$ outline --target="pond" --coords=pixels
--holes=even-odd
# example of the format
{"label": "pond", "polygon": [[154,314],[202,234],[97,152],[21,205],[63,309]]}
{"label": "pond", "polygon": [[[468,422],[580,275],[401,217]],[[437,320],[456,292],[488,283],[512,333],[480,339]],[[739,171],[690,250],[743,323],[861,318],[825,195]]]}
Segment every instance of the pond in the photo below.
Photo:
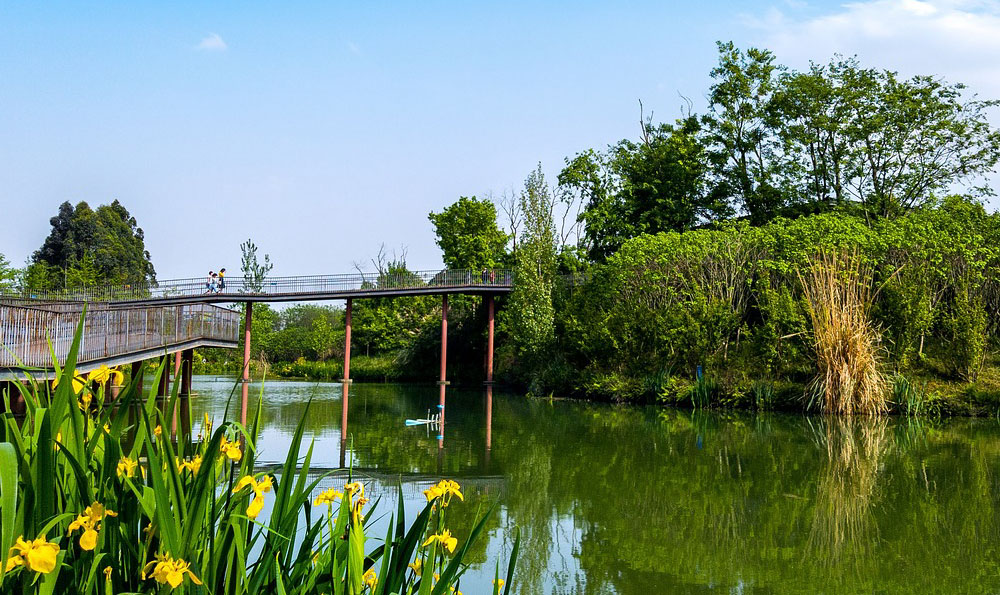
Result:
{"label": "pond", "polygon": [[[421,491],[441,477],[460,482],[467,501],[449,508],[449,525],[461,540],[468,535],[478,510],[499,501],[486,533],[468,559],[475,563],[460,586],[465,594],[487,593],[494,574],[493,559],[507,560],[516,530],[523,537],[514,592],[523,593],[825,593],[997,592],[1000,588],[1000,428],[996,420],[957,419],[931,423],[897,419],[853,420],[773,414],[741,414],[617,406],[493,393],[490,426],[484,391],[448,388],[444,439],[428,426],[405,426],[406,418],[424,418],[438,404],[437,386],[353,384],[350,391],[347,442],[343,445],[340,427],[342,389],[341,384],[269,380],[264,387],[259,461],[264,465],[283,461],[297,424],[308,409],[306,435],[316,443],[313,464],[319,471],[340,470],[322,486],[343,485],[348,466],[380,500],[379,511],[394,512],[400,481],[408,518],[412,519],[426,502]],[[232,377],[195,377],[191,411],[196,421],[206,412],[220,420],[236,382]],[[374,535],[384,535],[386,519],[382,519]],[[250,395],[262,394],[255,383]]]}

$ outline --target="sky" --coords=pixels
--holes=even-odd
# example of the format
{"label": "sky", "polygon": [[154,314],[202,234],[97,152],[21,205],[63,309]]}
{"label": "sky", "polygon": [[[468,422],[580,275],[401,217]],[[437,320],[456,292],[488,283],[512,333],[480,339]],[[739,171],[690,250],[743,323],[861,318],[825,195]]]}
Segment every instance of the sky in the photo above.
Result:
{"label": "sky", "polygon": [[718,40],[771,49],[779,62],[798,69],[836,54],[856,55],[864,65],[964,82],[983,98],[1000,98],[1000,2],[880,0],[853,2],[619,2],[389,3],[11,2],[0,0],[0,253],[19,266],[42,244],[60,203],[86,201],[93,207],[119,199],[138,220],[160,279],[203,276],[210,269],[240,270],[240,243],[250,238],[275,261],[274,275],[339,274],[370,263],[381,245],[406,255],[411,269],[432,270],[442,265],[427,213],[443,209],[461,196],[499,195],[519,188],[538,163],[552,182],[568,155],[638,136],[639,100],[658,122],[676,119],[687,101],[703,112]]}

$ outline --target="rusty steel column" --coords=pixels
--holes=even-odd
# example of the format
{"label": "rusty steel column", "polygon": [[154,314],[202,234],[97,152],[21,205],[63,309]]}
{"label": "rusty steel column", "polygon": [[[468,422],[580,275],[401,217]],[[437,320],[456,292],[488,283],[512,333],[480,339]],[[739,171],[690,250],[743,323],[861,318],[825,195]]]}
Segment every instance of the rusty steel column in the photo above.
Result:
{"label": "rusty steel column", "polygon": [[194,349],[188,349],[181,352],[182,357],[181,372],[181,396],[185,398],[190,398],[193,369]]}
{"label": "rusty steel column", "polygon": [[487,326],[487,353],[486,376],[486,381],[487,385],[493,384],[494,352],[495,307],[493,294],[486,296],[487,302],[488,323]]}
{"label": "rusty steel column", "polygon": [[168,359],[165,355],[161,360],[160,365],[160,374],[159,381],[156,392],[157,406],[161,412],[161,416],[165,422],[169,411],[169,397],[169,383],[170,371]]}
{"label": "rusty steel column", "polygon": [[345,454],[347,438],[348,422],[349,388],[351,383],[350,374],[351,341],[352,323],[352,301],[349,297],[346,301],[345,312],[345,349],[342,385],[342,397],[341,434],[341,458],[340,456],[341,468],[345,463]]}
{"label": "rusty steel column", "polygon": [[194,353],[193,349],[187,349],[182,352],[181,364],[180,387],[180,397],[179,401],[180,413],[180,422],[183,435],[189,435],[191,430],[190,401],[191,388],[193,369],[193,359]]}
{"label": "rusty steel column", "polygon": [[487,451],[491,450],[492,444],[492,414],[493,388],[492,384],[486,384],[486,447]]}
{"label": "rusty steel column", "polygon": [[439,448],[443,448],[445,413],[446,387],[448,383],[446,379],[447,361],[447,337],[448,315],[448,296],[446,294],[442,296],[442,311],[441,344],[440,375],[439,383],[439,397],[438,412],[439,416],[438,425],[438,442]]}
{"label": "rusty steel column", "polygon": [[251,339],[252,317],[252,302],[246,302],[245,319],[244,346],[242,377],[241,406],[240,413],[240,422],[245,426],[247,422],[248,404],[248,395],[250,379],[250,355]]}
{"label": "rusty steel column", "polygon": [[352,299],[348,298],[346,301],[345,316],[345,352],[344,359],[343,378],[345,381],[350,379],[351,338],[352,328]]}
{"label": "rusty steel column", "polygon": [[142,385],[143,381],[142,368],[143,361],[131,362],[130,369],[130,378],[132,383],[138,382],[138,395],[140,404],[144,394],[144,390]]}

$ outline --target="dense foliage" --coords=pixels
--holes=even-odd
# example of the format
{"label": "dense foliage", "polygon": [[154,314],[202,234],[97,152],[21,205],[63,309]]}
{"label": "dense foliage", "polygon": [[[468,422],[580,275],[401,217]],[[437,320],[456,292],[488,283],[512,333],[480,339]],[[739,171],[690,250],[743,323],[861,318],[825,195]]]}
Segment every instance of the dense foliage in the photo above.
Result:
{"label": "dense foliage", "polygon": [[120,284],[139,284],[155,282],[155,271],[144,243],[144,232],[120,201],[116,200],[93,210],[86,202],[79,202],[75,207],[68,202],[62,204],[57,215],[50,219],[52,230],[40,248],[32,255],[30,264],[23,274],[22,284],[33,291],[77,287],[101,283]]}

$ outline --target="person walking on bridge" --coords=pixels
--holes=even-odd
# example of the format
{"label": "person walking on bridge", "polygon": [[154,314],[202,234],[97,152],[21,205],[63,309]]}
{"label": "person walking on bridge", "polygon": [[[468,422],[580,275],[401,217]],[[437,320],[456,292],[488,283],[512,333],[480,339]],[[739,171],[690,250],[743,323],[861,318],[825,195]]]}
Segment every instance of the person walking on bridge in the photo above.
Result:
{"label": "person walking on bridge", "polygon": [[208,276],[206,280],[206,293],[211,293],[215,292],[216,288],[216,274],[214,271],[210,271]]}
{"label": "person walking on bridge", "polygon": [[225,290],[226,286],[224,278],[226,272],[226,268],[221,268],[218,274],[218,288],[216,292],[221,293]]}

